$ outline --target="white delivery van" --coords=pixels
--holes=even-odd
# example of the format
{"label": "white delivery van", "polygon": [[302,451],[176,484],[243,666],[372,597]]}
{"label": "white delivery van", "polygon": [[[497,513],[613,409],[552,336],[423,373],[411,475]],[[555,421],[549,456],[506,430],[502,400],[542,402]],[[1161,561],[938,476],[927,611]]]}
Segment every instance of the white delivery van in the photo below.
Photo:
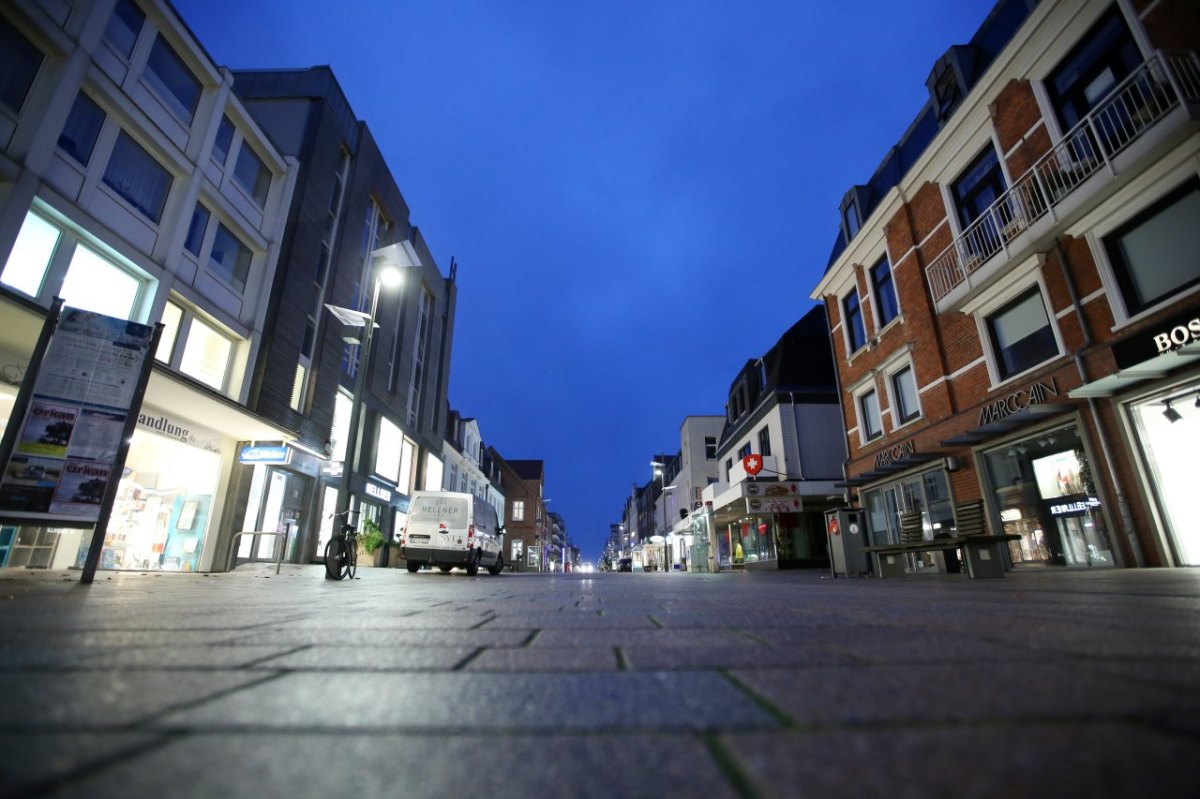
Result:
{"label": "white delivery van", "polygon": [[500,574],[504,565],[502,551],[503,528],[498,524],[494,508],[483,500],[471,494],[445,491],[415,491],[410,501],[407,521],[401,535],[402,553],[410,573],[415,573],[424,565],[435,566],[447,573],[454,567],[464,567],[468,574],[474,576],[482,565],[493,575]]}

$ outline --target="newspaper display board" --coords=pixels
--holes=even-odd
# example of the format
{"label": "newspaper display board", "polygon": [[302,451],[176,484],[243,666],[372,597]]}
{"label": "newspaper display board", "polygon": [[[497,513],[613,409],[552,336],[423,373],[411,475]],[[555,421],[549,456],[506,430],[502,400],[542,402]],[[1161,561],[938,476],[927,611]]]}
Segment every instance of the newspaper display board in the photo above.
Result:
{"label": "newspaper display board", "polygon": [[[97,523],[111,482],[119,478],[126,449],[122,445],[144,390],[149,356],[157,339],[155,327],[75,308],[66,308],[48,318],[43,356],[31,363],[29,377],[20,390],[27,393],[23,416],[13,436],[6,435],[4,453],[8,457],[0,474],[0,517],[67,526],[89,526]],[[23,404],[18,402],[13,417]]]}

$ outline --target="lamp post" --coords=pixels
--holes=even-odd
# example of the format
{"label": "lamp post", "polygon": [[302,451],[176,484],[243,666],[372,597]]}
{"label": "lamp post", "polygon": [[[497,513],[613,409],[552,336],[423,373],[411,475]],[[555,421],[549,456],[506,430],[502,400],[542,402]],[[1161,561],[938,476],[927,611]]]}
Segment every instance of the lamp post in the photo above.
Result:
{"label": "lamp post", "polygon": [[[662,566],[664,572],[669,572],[667,561],[668,560],[667,527],[667,519],[666,494],[675,488],[675,485],[665,486],[665,473],[666,465],[656,460],[649,462],[653,469],[654,475],[658,477],[660,481],[663,510],[662,547],[663,547]],[[657,525],[657,518],[655,522]]]}
{"label": "lamp post", "polygon": [[[421,268],[420,260],[407,240],[371,252],[369,256],[374,277],[369,313],[327,304],[326,308],[346,327],[363,328],[361,335],[356,337],[360,344],[358,363],[351,400],[351,413],[348,428],[349,432],[342,469],[336,512],[343,520],[351,506],[352,475],[360,470],[360,465],[364,432],[363,404],[373,357],[373,334],[381,289],[384,285],[393,286],[399,285],[403,278],[402,268]],[[343,339],[349,342],[357,339],[348,336]]]}

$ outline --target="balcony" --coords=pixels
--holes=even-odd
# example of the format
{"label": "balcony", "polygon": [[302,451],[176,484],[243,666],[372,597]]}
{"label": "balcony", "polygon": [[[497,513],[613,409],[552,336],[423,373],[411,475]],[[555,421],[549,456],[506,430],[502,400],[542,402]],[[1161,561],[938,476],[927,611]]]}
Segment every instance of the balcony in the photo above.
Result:
{"label": "balcony", "polygon": [[1196,129],[1195,120],[1200,117],[1200,61],[1195,52],[1161,52],[1156,52],[1025,173],[926,267],[926,278],[939,313],[956,310],[1002,274],[1009,265],[1043,248],[1060,226],[1096,206],[1120,186],[1119,178],[1137,168],[1148,157],[1175,143]]}

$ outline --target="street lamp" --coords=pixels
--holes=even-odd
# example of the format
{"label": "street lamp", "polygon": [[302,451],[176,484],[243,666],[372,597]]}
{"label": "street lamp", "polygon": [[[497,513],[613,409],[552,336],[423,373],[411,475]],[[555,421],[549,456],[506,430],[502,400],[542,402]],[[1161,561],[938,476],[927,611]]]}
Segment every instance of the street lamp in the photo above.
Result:
{"label": "street lamp", "polygon": [[359,341],[360,345],[357,371],[351,401],[351,414],[348,427],[349,432],[336,509],[339,518],[348,519],[347,512],[351,505],[352,474],[359,472],[364,432],[363,407],[368,375],[371,369],[373,350],[373,330],[379,325],[375,322],[382,285],[397,286],[403,281],[403,268],[421,268],[421,262],[411,244],[407,240],[370,252],[371,266],[374,276],[372,295],[368,313],[329,304],[325,306],[345,327],[363,328],[361,335],[343,337],[348,342]]}
{"label": "street lamp", "polygon": [[677,488],[673,484],[669,486],[665,485],[665,475],[666,465],[656,460],[649,462],[653,469],[654,475],[660,479],[663,513],[662,544],[663,551],[662,562],[662,567],[665,573],[669,571],[667,561],[668,557],[667,532],[667,520],[666,493]]}

